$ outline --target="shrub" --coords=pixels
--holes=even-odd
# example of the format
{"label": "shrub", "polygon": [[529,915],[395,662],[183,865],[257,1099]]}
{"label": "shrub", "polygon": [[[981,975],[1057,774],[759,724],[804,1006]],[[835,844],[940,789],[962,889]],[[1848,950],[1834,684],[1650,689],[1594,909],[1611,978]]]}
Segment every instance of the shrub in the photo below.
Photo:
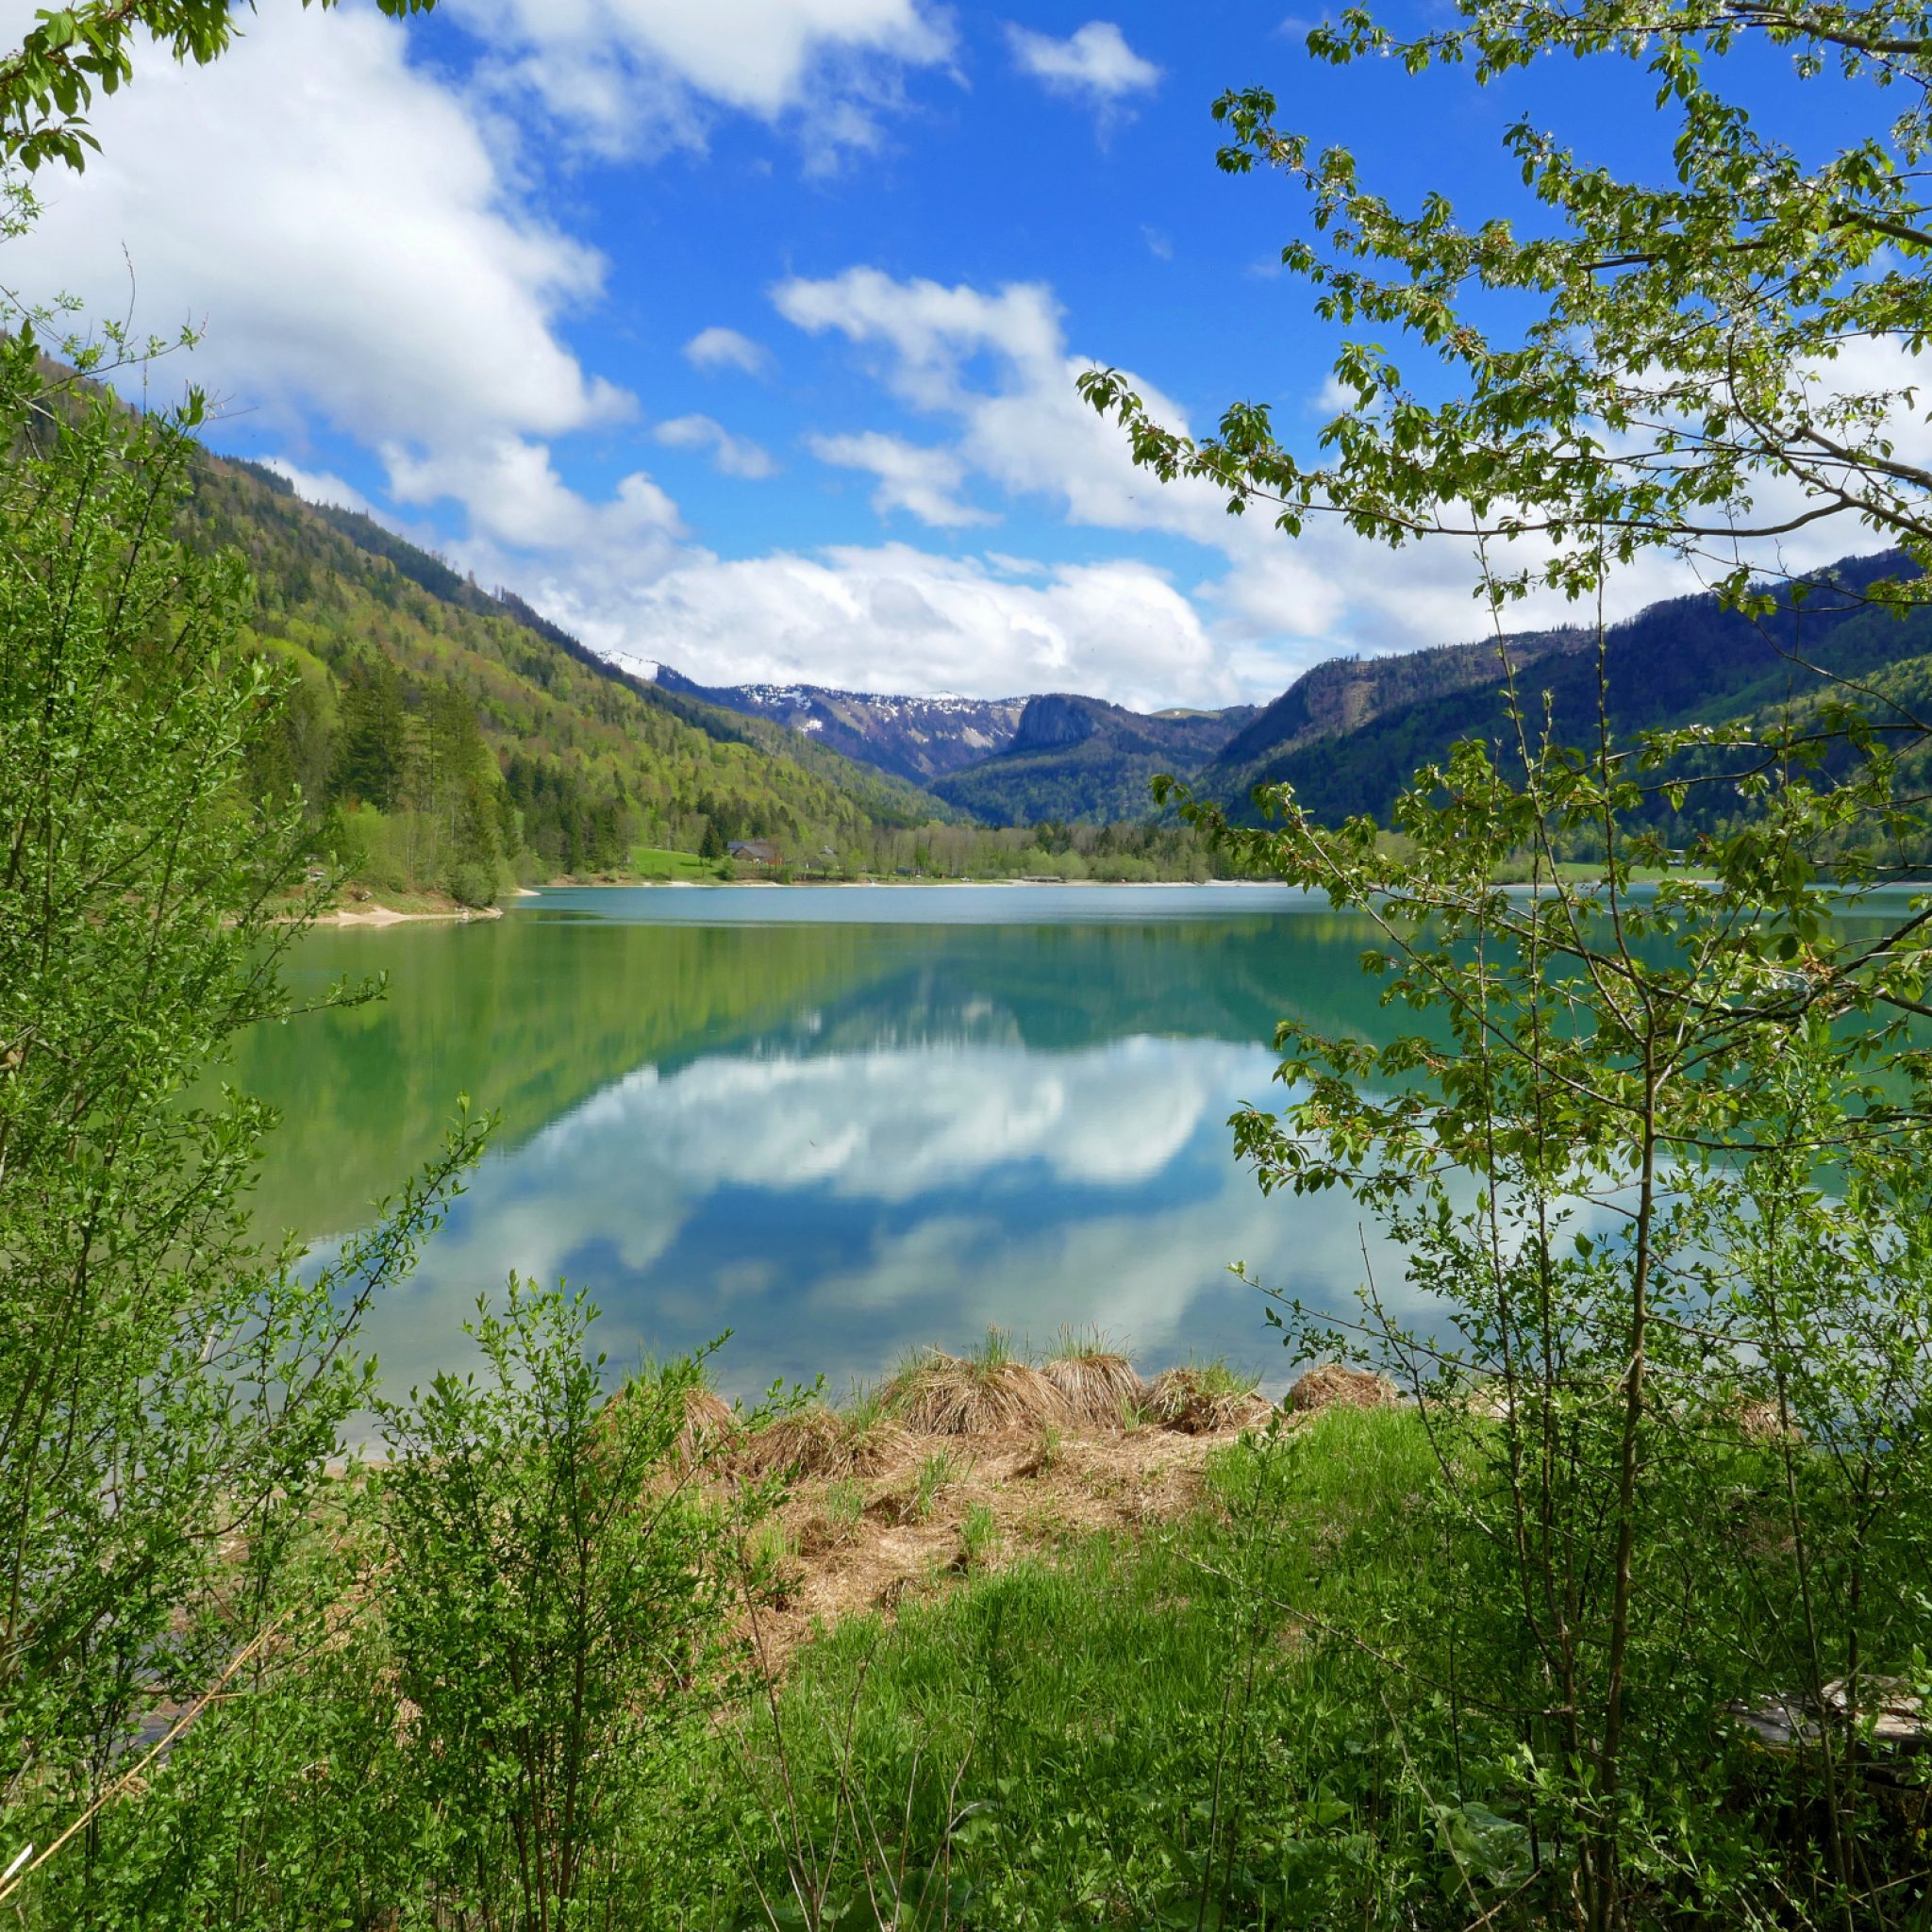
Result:
{"label": "shrub", "polygon": [[407,1404],[380,1407],[393,1457],[377,1479],[383,1615],[399,1692],[411,1707],[406,1789],[433,1826],[421,1852],[439,1910],[531,1927],[576,1920],[590,1897],[609,1891],[637,1807],[651,1803],[653,1765],[692,1714],[720,1695],[729,1659],[731,1522],[692,1489],[687,1419],[700,1364],[679,1359],[633,1376],[607,1407],[603,1357],[588,1352],[589,1303],[511,1280],[502,1314],[482,1307],[473,1331],[486,1361],[483,1379],[444,1374]]}

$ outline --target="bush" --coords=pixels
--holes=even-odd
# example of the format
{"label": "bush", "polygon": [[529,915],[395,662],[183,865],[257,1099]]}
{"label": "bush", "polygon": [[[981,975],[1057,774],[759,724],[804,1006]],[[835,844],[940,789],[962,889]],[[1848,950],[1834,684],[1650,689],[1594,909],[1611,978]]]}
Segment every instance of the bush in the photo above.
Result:
{"label": "bush", "polygon": [[694,1749],[708,1716],[735,1698],[736,1548],[760,1492],[701,1502],[695,1486],[708,1456],[686,1430],[704,1375],[696,1357],[644,1369],[606,1397],[606,1361],[589,1350],[590,1304],[512,1280],[499,1314],[483,1309],[472,1330],[485,1361],[481,1375],[443,1375],[405,1403],[378,1405],[391,1458],[331,1486],[278,1578],[275,1646],[253,1663],[237,1694],[206,1709],[139,1799],[106,1812],[84,1914],[47,1922],[294,1932],[324,1924],[535,1928],[664,1922],[680,1903],[662,1841],[697,1829],[683,1810]]}
{"label": "bush", "polygon": [[501,894],[496,865],[478,859],[466,859],[454,863],[445,874],[444,889],[459,905],[479,908],[494,906]]}
{"label": "bush", "polygon": [[408,1702],[408,1790],[436,1827],[422,1874],[443,1911],[530,1926],[575,1916],[591,1894],[608,1890],[637,1810],[652,1804],[652,1761],[686,1721],[719,1696],[728,1650],[730,1519],[695,1499],[684,1442],[689,1399],[703,1385],[698,1362],[687,1358],[631,1377],[606,1402],[603,1357],[588,1352],[589,1304],[511,1280],[502,1315],[482,1308],[473,1331],[486,1360],[483,1380],[443,1374],[407,1405],[380,1407],[392,1457],[376,1480],[376,1509],[384,1553],[383,1613],[399,1691]]}

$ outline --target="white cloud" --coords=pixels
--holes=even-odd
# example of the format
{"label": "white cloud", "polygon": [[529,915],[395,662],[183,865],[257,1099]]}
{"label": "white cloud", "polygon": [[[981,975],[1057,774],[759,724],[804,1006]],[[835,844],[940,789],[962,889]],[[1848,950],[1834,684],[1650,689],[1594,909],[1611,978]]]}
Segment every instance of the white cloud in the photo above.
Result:
{"label": "white cloud", "polygon": [[182,370],[234,407],[284,428],[294,444],[316,419],[383,451],[399,501],[452,497],[468,507],[482,537],[511,542],[567,542],[572,526],[675,523],[646,479],[627,479],[610,505],[584,503],[557,477],[547,441],[624,416],[630,398],[585,370],[558,334],[561,318],[599,294],[602,258],[528,209],[509,183],[501,135],[459,98],[407,63],[407,36],[369,11],[318,15],[279,8],[263,10],[225,58],[205,69],[147,60],[138,85],[98,104],[92,116],[105,149],[84,175],[49,181],[42,221],[9,248],[9,279],[32,291],[76,293],[94,313],[125,313],[131,259],[137,328],[168,332],[189,317],[205,325],[204,341]]}
{"label": "white cloud", "polygon": [[652,432],[654,440],[666,447],[710,450],[715,468],[724,475],[749,480],[766,479],[776,473],[776,465],[769,453],[756,441],[736,436],[709,416],[696,413],[673,418],[658,425]]}
{"label": "white cloud", "polygon": [[[1310,664],[1340,654],[1406,650],[1488,635],[1489,620],[1471,595],[1478,576],[1470,542],[1445,536],[1391,552],[1317,513],[1294,541],[1276,530],[1269,506],[1231,518],[1220,492],[1200,482],[1161,483],[1133,464],[1125,437],[1077,396],[1076,377],[1093,362],[1069,350],[1055,295],[1042,284],[1014,284],[991,291],[919,279],[898,280],[868,266],[819,280],[791,279],[773,291],[778,312],[808,332],[841,336],[873,361],[880,383],[919,412],[951,424],[951,442],[934,451],[1013,500],[1041,499],[1073,526],[1182,540],[1219,560],[1187,598],[1204,643],[1204,657],[1174,659],[1164,703],[1273,697]],[[1698,587],[1686,567],[1657,553],[1621,575],[1607,604],[1612,618]],[[1576,608],[1547,594],[1510,610],[1517,629],[1577,621]],[[1127,379],[1158,422],[1186,434],[1188,411],[1131,371]],[[1133,661],[1114,688],[1102,673],[1089,688],[1103,696],[1147,689],[1148,666]],[[1844,529],[1816,536],[1817,562],[1840,554],[1853,541]],[[1328,385],[1311,400],[1324,417],[1345,401]]]}
{"label": "white cloud", "polygon": [[722,106],[766,121],[795,120],[812,158],[823,164],[877,144],[879,114],[895,104],[902,71],[944,62],[953,49],[945,18],[918,0],[712,0],[701,7],[685,0],[471,0],[462,21],[492,49],[503,89],[538,99],[581,142],[608,154],[706,142],[710,108]]}
{"label": "white cloud", "polygon": [[[1215,545],[1226,540],[1226,521],[1215,493],[1200,486],[1161,486],[1133,465],[1124,437],[1089,408],[1075,391],[1076,378],[1092,361],[1067,352],[1058,303],[1041,284],[1013,284],[989,294],[965,285],[949,288],[925,279],[898,281],[866,266],[823,280],[791,279],[775,289],[773,299],[785,318],[812,333],[837,333],[879,358],[879,379],[909,405],[958,424],[960,460],[1011,494],[1055,498],[1072,523],[1121,530],[1166,530]],[[1149,406],[1171,423],[1185,424],[1184,411],[1150,385],[1136,383]]]}
{"label": "white cloud", "polygon": [[[125,240],[138,278],[137,326],[160,330],[205,316],[208,339],[188,366],[215,393],[283,432],[282,458],[318,494],[341,495],[304,448],[308,425],[325,425],[380,453],[395,506],[461,505],[469,527],[442,544],[484,581],[511,583],[598,644],[682,664],[700,675],[780,675],[909,691],[946,686],[993,695],[1072,684],[1126,701],[1210,703],[1284,683],[1287,649],[1321,656],[1351,640],[1329,635],[1333,577],[1257,527],[1233,532],[1210,491],[1163,489],[1131,466],[1119,435],[1078,401],[1058,303],[1041,283],[982,289],[893,279],[870,267],[776,290],[778,310],[799,326],[849,341],[891,393],[943,426],[939,438],[826,436],[821,453],[871,471],[879,505],[949,528],[987,513],[977,487],[1047,505],[1074,525],[1183,536],[1241,565],[1207,597],[1141,563],[1053,564],[972,563],[893,545],[724,561],[691,548],[675,503],[640,469],[597,501],[572,487],[558,440],[622,419],[632,399],[585,370],[562,334],[570,315],[599,298],[603,261],[525,201],[513,135],[408,61],[408,35],[364,10],[318,15],[266,8],[230,56],[203,71],[157,62],[95,114],[106,150],[84,175],[47,183],[48,214],[10,250],[11,279],[32,291],[75,291],[99,313],[125,308]],[[841,44],[887,45],[886,23],[924,18],[886,0],[812,0],[815,19]],[[765,354],[752,338],[713,326],[685,345],[696,366],[756,370]],[[729,472],[757,474],[762,452],[681,417],[670,440],[693,439]],[[556,29],[613,19],[614,0],[585,0],[546,12]],[[758,99],[785,98],[782,62]],[[1471,612],[1460,601],[1446,634],[1465,632]]]}
{"label": "white cloud", "polygon": [[1024,27],[1009,25],[1006,33],[1017,66],[1055,92],[1078,96],[1104,106],[1114,105],[1128,95],[1153,89],[1160,78],[1160,69],[1131,49],[1117,24],[1093,20],[1062,41]]}
{"label": "white cloud", "polygon": [[926,278],[899,281],[872,267],[857,267],[824,279],[791,278],[774,290],[773,299],[783,317],[810,333],[837,332],[857,344],[879,344],[891,352],[883,376],[903,398],[922,408],[955,408],[962,397],[963,364],[972,357],[989,351],[1036,376],[1051,374],[1063,358],[1060,312],[1050,290],[1041,283],[1010,284],[991,296],[965,284],[949,288]]}
{"label": "white cloud", "polygon": [[767,373],[772,359],[767,349],[737,330],[714,325],[702,330],[684,345],[683,355],[695,367],[708,373],[731,368],[747,375],[758,375]]}
{"label": "white cloud", "polygon": [[422,458],[394,445],[385,450],[391,494],[401,502],[428,504],[446,497],[458,497],[468,508],[473,535],[470,548],[493,544],[515,550],[564,552],[589,559],[608,547],[662,564],[671,560],[673,540],[685,534],[675,503],[645,475],[638,472],[622,479],[610,500],[592,504],[569,488],[558,474],[548,450],[541,443],[508,436]]}
{"label": "white cloud", "polygon": [[1177,693],[1195,702],[1229,702],[1239,695],[1194,607],[1159,572],[1133,562],[1051,566],[1035,581],[1014,581],[1010,571],[891,543],[872,549],[836,547],[815,557],[787,553],[733,560],[707,558],[684,561],[621,600],[571,608],[563,582],[544,606],[598,647],[643,660],[661,660],[717,682],[817,682],[838,687],[915,693],[944,690],[984,696],[1070,688],[1147,707],[1174,703]]}
{"label": "white cloud", "polygon": [[991,513],[960,500],[958,493],[966,473],[963,461],[946,450],[922,447],[876,431],[852,435],[810,437],[808,444],[823,462],[868,471],[879,479],[871,501],[880,515],[903,509],[933,527],[958,527],[997,521]]}
{"label": "white cloud", "polygon": [[368,515],[375,515],[375,508],[359,491],[333,473],[305,469],[280,458],[268,458],[263,465],[287,480],[299,497],[309,504],[337,507]]}

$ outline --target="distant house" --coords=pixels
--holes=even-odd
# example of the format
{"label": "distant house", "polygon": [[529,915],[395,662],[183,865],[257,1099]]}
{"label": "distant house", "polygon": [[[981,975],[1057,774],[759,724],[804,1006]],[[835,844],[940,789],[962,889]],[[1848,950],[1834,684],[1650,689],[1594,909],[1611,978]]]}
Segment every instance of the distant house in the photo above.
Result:
{"label": "distant house", "polygon": [[728,843],[727,852],[730,858],[767,867],[776,867],[782,864],[782,855],[772,841],[762,839],[733,841]]}

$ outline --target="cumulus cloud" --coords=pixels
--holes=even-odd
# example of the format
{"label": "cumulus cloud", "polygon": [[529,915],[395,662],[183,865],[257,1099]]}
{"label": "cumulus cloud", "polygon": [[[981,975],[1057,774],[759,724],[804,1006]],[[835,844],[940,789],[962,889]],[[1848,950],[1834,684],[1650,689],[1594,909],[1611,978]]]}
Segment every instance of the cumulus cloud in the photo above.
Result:
{"label": "cumulus cloud", "polygon": [[668,420],[657,425],[652,432],[655,441],[667,447],[689,449],[709,449],[714,466],[723,475],[754,481],[774,475],[777,466],[768,452],[755,441],[738,437],[709,416],[694,412]]}
{"label": "cumulus cloud", "polygon": [[[1224,541],[1225,520],[1216,494],[1201,486],[1160,486],[1134,467],[1121,434],[1086,406],[1074,386],[1092,359],[1068,353],[1058,302],[1041,283],[1011,284],[989,293],[965,285],[947,287],[926,279],[897,280],[867,266],[825,279],[789,279],[773,293],[781,315],[810,333],[836,333],[874,356],[880,381],[913,408],[956,422],[959,460],[1010,494],[1047,496],[1075,524],[1123,530],[1164,529],[1212,544]],[[1150,385],[1137,384],[1149,405],[1171,422],[1185,424],[1184,411]]]}
{"label": "cumulus cloud", "polygon": [[547,1132],[560,1167],[616,1138],[663,1148],[668,1172],[711,1187],[746,1174],[762,1175],[767,1186],[827,1191],[836,1197],[905,1202],[934,1187],[977,1181],[998,1167],[1036,1160],[1067,1185],[1128,1186],[1158,1174],[1203,1125],[1220,1126],[1225,1063],[1234,1059],[1258,1072],[1255,1052],[1217,1044],[1180,1054],[1163,1041],[1138,1038],[1041,1062],[1018,1047],[878,1052],[859,1062],[848,1056],[706,1058],[665,1078],[650,1065],[617,1082]]}
{"label": "cumulus cloud", "polygon": [[563,552],[586,558],[606,547],[668,563],[673,541],[685,533],[675,504],[646,475],[638,472],[622,479],[611,500],[589,503],[561,480],[546,447],[524,439],[504,436],[492,441],[467,443],[453,451],[420,458],[398,446],[385,450],[391,493],[398,501],[426,505],[446,497],[459,497],[468,508],[474,545],[498,544],[512,550]]}
{"label": "cumulus cloud", "polygon": [[880,115],[896,105],[903,72],[946,61],[954,44],[945,17],[918,0],[714,0],[703,7],[660,0],[473,0],[462,21],[492,51],[501,86],[541,102],[575,139],[605,154],[705,144],[716,108],[734,109],[771,123],[795,120],[812,158],[823,165],[878,143]]}
{"label": "cumulus cloud", "polygon": [[962,460],[946,450],[922,447],[878,431],[853,435],[811,437],[808,442],[814,455],[826,463],[871,472],[879,480],[871,501],[881,515],[903,509],[933,527],[951,528],[997,521],[991,513],[960,500],[958,494],[966,471]]}
{"label": "cumulus cloud", "polygon": [[890,386],[915,407],[954,408],[960,397],[964,362],[989,349],[1019,368],[1037,375],[1057,366],[1063,358],[1060,312],[1049,288],[1040,283],[1009,284],[991,295],[963,283],[950,288],[926,278],[901,280],[862,265],[825,279],[789,278],[773,291],[774,305],[787,321],[810,333],[835,332],[855,344],[880,346],[890,353],[880,372]]}
{"label": "cumulus cloud", "polygon": [[333,473],[304,468],[280,458],[269,458],[263,466],[283,477],[303,501],[315,505],[340,508],[374,516],[376,509],[361,491]]}
{"label": "cumulus cloud", "polygon": [[1009,47],[1019,68],[1053,91],[1104,106],[1113,106],[1129,95],[1153,90],[1161,75],[1159,68],[1132,50],[1116,23],[1093,20],[1063,40],[1011,24],[1006,28]]}
{"label": "cumulus cloud", "polygon": [[[992,291],[891,276],[864,265],[826,278],[787,280],[774,291],[774,307],[798,328],[848,341],[886,390],[917,412],[949,425],[949,440],[927,456],[956,458],[962,474],[1015,501],[1040,500],[1074,527],[1178,539],[1199,549],[1208,565],[1186,594],[1205,645],[1203,658],[1175,658],[1165,703],[1225,702],[1220,693],[1269,698],[1312,663],[1337,655],[1404,650],[1488,635],[1489,618],[1472,597],[1477,575],[1471,543],[1450,536],[1408,545],[1397,556],[1318,513],[1295,541],[1279,533],[1266,506],[1232,519],[1219,491],[1198,482],[1159,483],[1133,464],[1124,436],[1082,402],[1074,384],[1093,361],[1069,348],[1060,307],[1045,284],[1018,282]],[[1619,574],[1606,603],[1612,619],[1698,586],[1686,565],[1658,552]],[[1547,593],[1510,609],[1509,624],[1518,629],[1578,621],[1576,607]],[[1807,565],[1834,558],[1853,541],[1847,530],[1823,526],[1783,554]],[[1188,411],[1131,370],[1127,379],[1158,422],[1187,434]],[[1329,384],[1309,398],[1316,421],[1346,401]],[[1130,665],[1121,689],[1145,689],[1145,667]]]}
{"label": "cumulus cloud", "polygon": [[562,318],[600,293],[602,258],[524,205],[506,177],[499,139],[460,98],[408,64],[406,36],[372,12],[316,13],[266,8],[227,56],[206,70],[151,61],[136,86],[97,105],[93,117],[106,150],[82,175],[50,183],[44,218],[8,249],[14,285],[77,294],[95,313],[125,313],[132,261],[136,327],[165,332],[192,318],[206,330],[187,371],[228,403],[287,430],[293,442],[317,420],[383,451],[399,501],[458,500],[486,540],[566,542],[573,526],[675,523],[645,478],[627,479],[610,505],[586,504],[557,476],[548,440],[623,418],[631,399],[584,368],[559,334]]}
{"label": "cumulus cloud", "polygon": [[726,326],[713,325],[701,330],[685,344],[683,354],[693,366],[707,373],[731,369],[757,376],[768,372],[772,359],[767,349],[741,333]]}
{"label": "cumulus cloud", "polygon": [[[1029,281],[991,289],[893,278],[870,266],[776,289],[777,311],[797,327],[842,341],[935,436],[888,436],[819,425],[819,458],[869,473],[877,507],[954,530],[987,517],[996,496],[1041,505],[1076,527],[1185,537],[1211,560],[1205,589],[1135,562],[956,559],[891,543],[724,560],[695,547],[674,501],[642,467],[594,496],[574,486],[562,440],[623,425],[633,399],[583,366],[564,330],[601,297],[604,261],[529,202],[512,133],[408,59],[408,36],[368,11],[271,8],[225,59],[203,71],[157,62],[94,114],[106,149],[83,176],[50,181],[43,221],[9,247],[14,283],[29,291],[74,291],[96,312],[124,312],[131,250],[142,329],[206,319],[192,373],[230,405],[278,430],[286,474],[314,496],[351,499],[308,456],[308,431],[323,425],[378,453],[394,507],[459,506],[467,528],[439,544],[485,581],[512,584],[601,648],[671,658],[704,675],[782,675],[910,691],[945,686],[992,696],[1074,684],[1130,703],[1212,702],[1277,690],[1299,662],[1348,646],[1424,641],[1471,628],[1463,559],[1452,610],[1439,612],[1453,573],[1357,565],[1320,540],[1291,550],[1256,520],[1233,526],[1210,491],[1162,488],[1133,468],[1119,436],[1073,392],[1080,368],[1052,289]],[[814,47],[914,45],[911,0],[814,0],[773,27],[791,48],[743,98],[758,112],[812,87]],[[770,457],[705,416],[689,415],[655,432],[740,477],[760,475]],[[694,367],[756,372],[770,365],[753,338],[715,325],[685,344]],[[545,12],[555,35],[614,31],[614,0]],[[631,23],[641,40],[673,32],[646,8]],[[695,52],[677,70],[690,90],[710,85]],[[724,8],[751,40],[763,16]],[[1338,598],[1345,565],[1370,586]],[[1142,385],[1170,422],[1183,412]]]}
{"label": "cumulus cloud", "polygon": [[706,558],[683,561],[634,594],[611,622],[586,608],[575,613],[588,640],[620,655],[702,670],[713,681],[799,681],[909,693],[946,690],[983,697],[1058,689],[1091,691],[1146,707],[1172,703],[1176,690],[1224,703],[1237,694],[1196,610],[1167,578],[1147,565],[1130,562],[1052,566],[1029,581],[973,559],[938,557],[905,544],[833,548],[814,556],[787,553],[733,560]]}

